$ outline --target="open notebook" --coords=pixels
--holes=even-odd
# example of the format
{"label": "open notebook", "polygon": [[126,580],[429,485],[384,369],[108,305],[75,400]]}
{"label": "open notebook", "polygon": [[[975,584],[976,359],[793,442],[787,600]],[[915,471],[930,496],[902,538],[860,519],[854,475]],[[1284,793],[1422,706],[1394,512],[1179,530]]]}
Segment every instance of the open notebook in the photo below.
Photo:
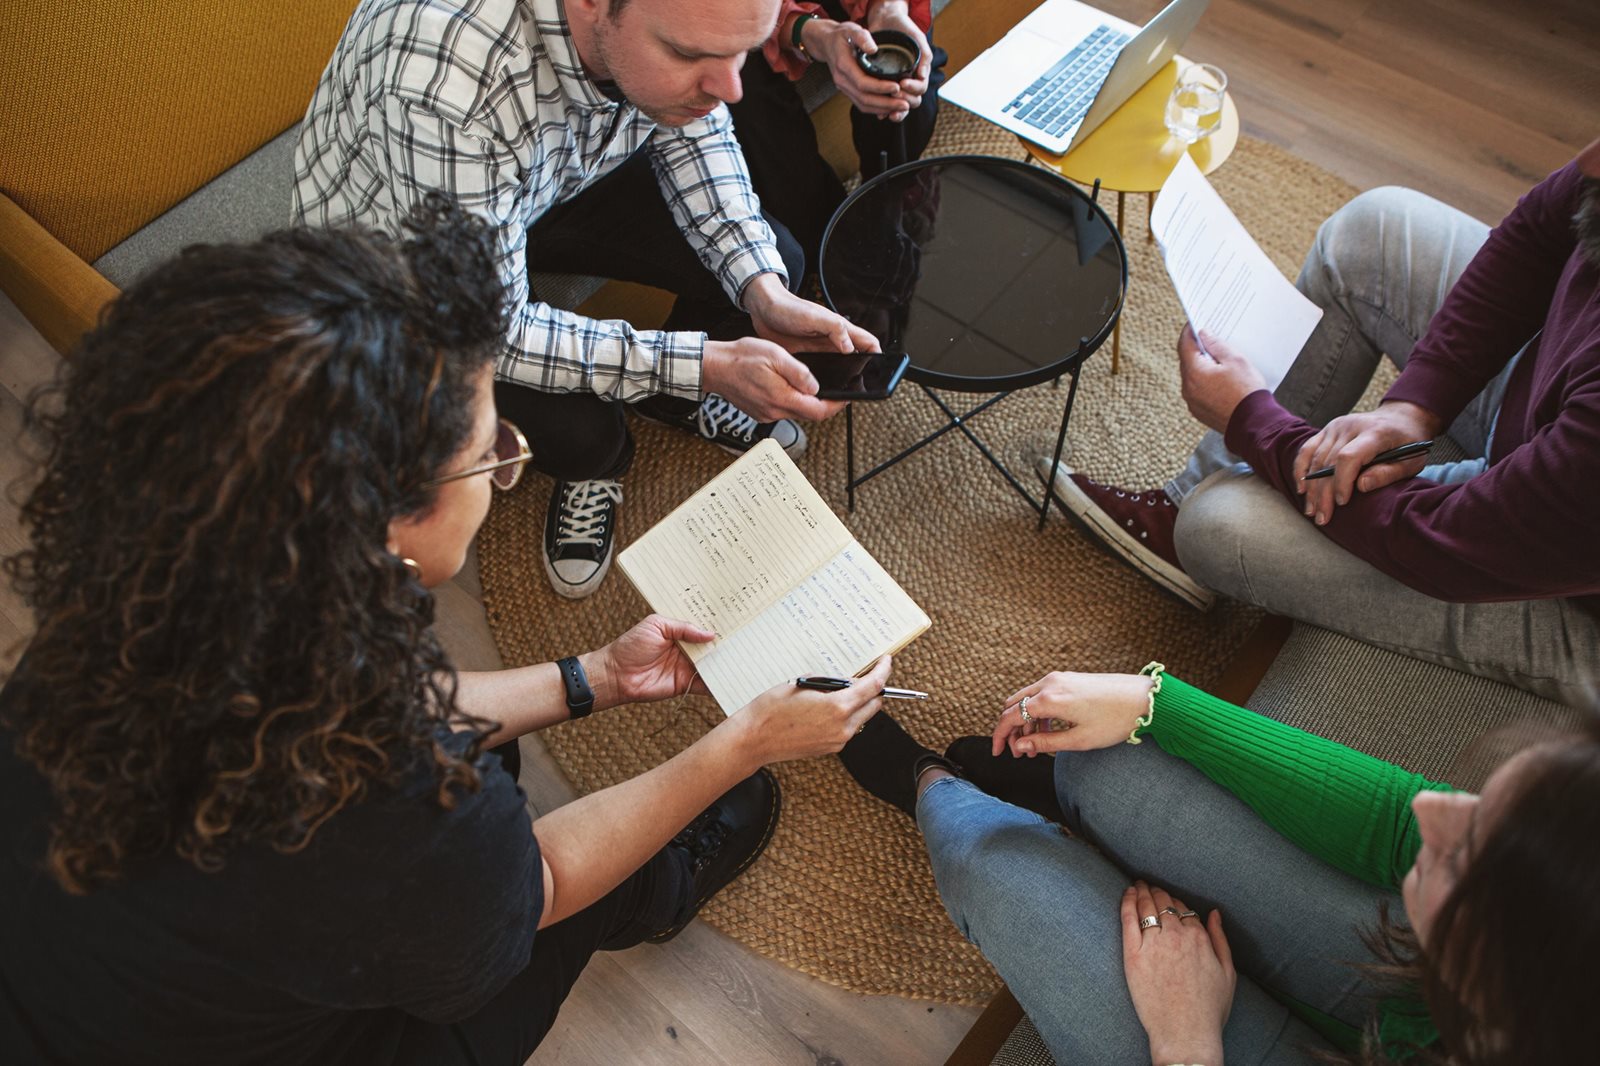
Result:
{"label": "open notebook", "polygon": [[883,655],[897,651],[930,626],[928,617],[848,531],[777,443],[767,439],[730,465],[618,556],[618,565],[656,612],[701,624],[719,635],[706,645],[683,645],[725,714],[731,714],[774,685],[807,674],[855,677]]}

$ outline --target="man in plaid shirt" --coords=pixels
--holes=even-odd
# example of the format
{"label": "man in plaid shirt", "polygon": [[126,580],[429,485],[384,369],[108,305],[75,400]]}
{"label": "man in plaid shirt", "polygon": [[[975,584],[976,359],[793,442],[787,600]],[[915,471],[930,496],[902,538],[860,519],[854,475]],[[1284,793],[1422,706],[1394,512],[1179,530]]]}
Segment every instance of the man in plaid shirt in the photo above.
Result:
{"label": "man in plaid shirt", "polygon": [[[878,349],[872,335],[788,289],[799,281],[804,260],[791,236],[761,213],[724,104],[741,98],[740,65],[772,34],[781,0],[392,0],[363,0],[349,22],[309,107],[296,153],[295,219],[314,225],[368,224],[392,231],[425,194],[438,189],[493,222],[510,311],[506,349],[497,366],[497,404],[531,441],[535,466],[556,479],[545,532],[546,569],[557,592],[575,599],[593,592],[609,568],[621,478],[634,453],[622,403],[653,419],[695,430],[737,453],[770,436],[798,456],[806,438],[793,419],[821,420],[843,405],[817,399],[815,379],[790,351]],[[646,331],[553,308],[529,289],[530,270],[590,274],[657,285],[680,296],[663,330]],[[743,336],[738,311],[746,312],[757,336]]]}

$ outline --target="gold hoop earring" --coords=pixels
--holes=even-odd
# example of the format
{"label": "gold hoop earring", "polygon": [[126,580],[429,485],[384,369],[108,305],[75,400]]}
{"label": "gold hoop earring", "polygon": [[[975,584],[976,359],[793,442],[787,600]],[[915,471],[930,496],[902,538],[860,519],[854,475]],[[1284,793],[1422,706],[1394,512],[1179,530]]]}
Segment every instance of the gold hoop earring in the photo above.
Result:
{"label": "gold hoop earring", "polygon": [[422,578],[422,572],[419,564],[414,559],[402,557],[400,561],[410,574],[414,580],[420,581]]}

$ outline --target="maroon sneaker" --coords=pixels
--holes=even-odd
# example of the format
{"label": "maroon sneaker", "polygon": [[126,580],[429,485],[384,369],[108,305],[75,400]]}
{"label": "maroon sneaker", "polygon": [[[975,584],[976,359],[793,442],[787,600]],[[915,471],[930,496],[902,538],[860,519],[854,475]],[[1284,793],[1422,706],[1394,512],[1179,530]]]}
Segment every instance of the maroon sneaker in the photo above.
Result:
{"label": "maroon sneaker", "polygon": [[1052,478],[1049,457],[1041,457],[1036,465],[1040,478],[1048,482],[1055,497],[1083,526],[1115,554],[1128,562],[1151,580],[1197,609],[1208,610],[1216,597],[1186,574],[1175,550],[1174,533],[1178,509],[1160,488],[1136,492],[1096,482],[1059,463]]}

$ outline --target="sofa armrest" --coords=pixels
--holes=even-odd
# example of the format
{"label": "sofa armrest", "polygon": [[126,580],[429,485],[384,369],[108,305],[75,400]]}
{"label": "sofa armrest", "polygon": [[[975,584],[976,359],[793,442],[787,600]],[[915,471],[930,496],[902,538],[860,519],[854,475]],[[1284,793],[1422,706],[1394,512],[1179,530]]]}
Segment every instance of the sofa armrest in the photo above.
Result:
{"label": "sofa armrest", "polygon": [[101,309],[119,294],[115,286],[54,237],[12,200],[0,193],[0,289],[6,293],[45,339],[61,354],[69,354],[81,336],[96,324]]}

